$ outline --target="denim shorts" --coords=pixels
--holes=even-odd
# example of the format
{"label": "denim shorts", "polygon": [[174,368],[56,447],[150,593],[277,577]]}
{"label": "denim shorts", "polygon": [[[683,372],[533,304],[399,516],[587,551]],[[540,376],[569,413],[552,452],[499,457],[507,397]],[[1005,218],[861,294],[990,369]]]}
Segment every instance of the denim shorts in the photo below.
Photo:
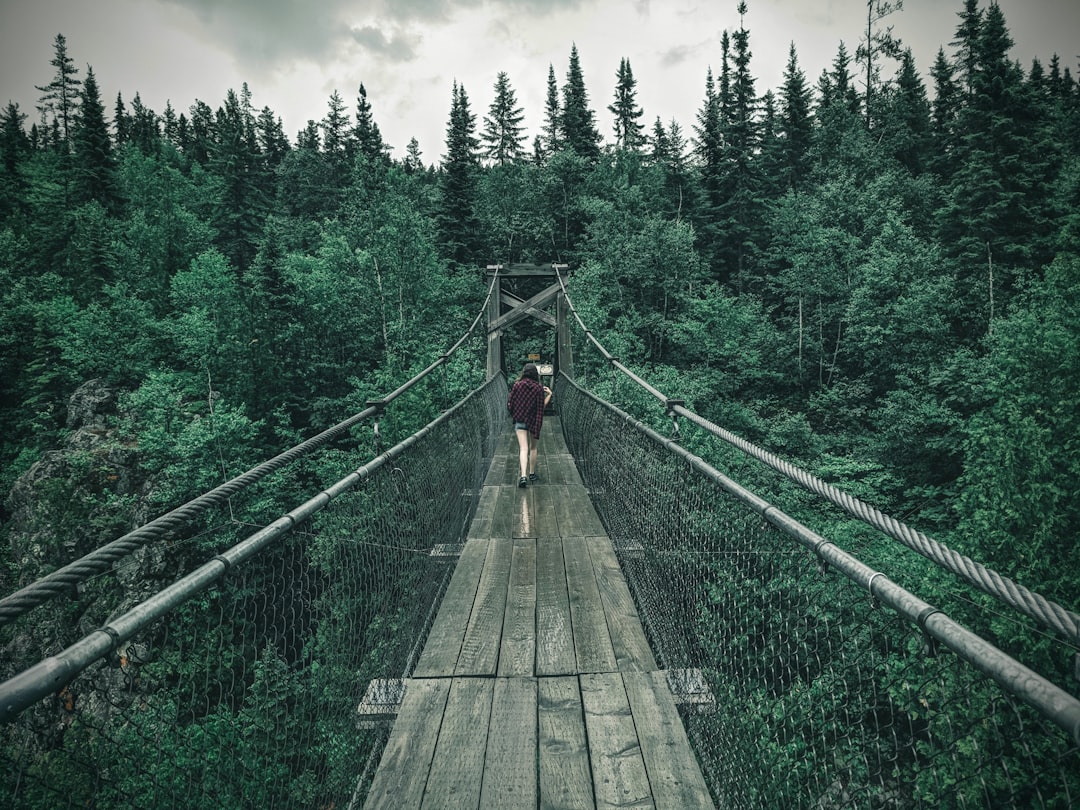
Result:
{"label": "denim shorts", "polygon": [[514,430],[527,430],[527,423],[523,422],[514,422]]}

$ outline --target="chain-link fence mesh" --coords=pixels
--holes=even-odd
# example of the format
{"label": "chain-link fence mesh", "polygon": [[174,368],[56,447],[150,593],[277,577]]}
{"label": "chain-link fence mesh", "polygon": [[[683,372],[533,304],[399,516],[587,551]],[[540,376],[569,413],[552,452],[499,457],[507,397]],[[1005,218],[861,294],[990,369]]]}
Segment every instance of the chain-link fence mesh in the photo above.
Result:
{"label": "chain-link fence mesh", "polygon": [[[188,808],[269,807],[358,807],[385,742],[389,715],[427,634],[475,506],[504,419],[505,379],[497,377],[423,430],[363,467],[310,511],[315,514],[242,563],[227,566],[223,576],[120,644],[58,691],[32,704],[0,728],[0,806],[21,808],[106,807]],[[32,615],[3,629],[4,679],[46,654],[61,653],[66,636],[89,622],[85,601],[55,604],[46,617]],[[26,622],[31,620],[49,629],[52,648],[42,648]],[[207,546],[213,546],[230,524],[199,535]],[[149,545],[139,553],[152,556],[170,553],[165,543]],[[88,629],[116,620],[112,616],[93,616]],[[122,587],[112,576],[100,588]],[[70,622],[67,634],[55,629]]]}
{"label": "chain-link fence mesh", "polygon": [[615,547],[655,653],[685,711],[684,720],[719,808],[983,808],[1067,808],[1080,801],[1080,753],[1066,732],[948,650],[938,647],[915,623],[881,604],[761,515],[656,434],[562,377],[556,395],[567,442]]}

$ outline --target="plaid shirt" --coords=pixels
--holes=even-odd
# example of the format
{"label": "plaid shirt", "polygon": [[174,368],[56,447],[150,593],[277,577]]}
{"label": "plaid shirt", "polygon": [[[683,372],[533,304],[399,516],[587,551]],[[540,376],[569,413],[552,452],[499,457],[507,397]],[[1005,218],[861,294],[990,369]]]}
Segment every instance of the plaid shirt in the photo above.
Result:
{"label": "plaid shirt", "polygon": [[538,439],[543,419],[545,393],[543,387],[537,382],[529,378],[523,378],[514,383],[510,391],[507,406],[513,421],[525,423],[534,437]]}

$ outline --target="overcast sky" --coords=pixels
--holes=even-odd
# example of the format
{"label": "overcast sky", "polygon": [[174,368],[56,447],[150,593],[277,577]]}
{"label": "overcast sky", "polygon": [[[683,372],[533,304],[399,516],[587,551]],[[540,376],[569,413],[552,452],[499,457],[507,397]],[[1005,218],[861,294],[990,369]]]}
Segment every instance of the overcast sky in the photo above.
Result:
{"label": "overcast sky", "polygon": [[[34,88],[52,80],[53,39],[62,32],[81,78],[92,65],[110,116],[118,91],[128,103],[138,91],[144,104],[161,113],[167,100],[181,113],[198,98],[216,109],[229,89],[248,83],[256,110],[268,105],[280,118],[291,141],[308,120],[324,117],[329,96],[336,88],[352,115],[360,82],[364,84],[383,138],[401,158],[411,137],[417,137],[426,164],[442,156],[453,80],[464,86],[480,127],[490,104],[497,72],[506,71],[525,115],[530,143],[541,127],[549,64],[562,88],[572,44],[577,46],[589,96],[602,136],[611,141],[610,105],[620,58],[630,59],[645,122],[677,120],[688,137],[703,98],[706,70],[719,70],[721,33],[738,28],[737,0],[225,0],[0,0],[0,106],[12,100],[34,121],[39,93]],[[779,87],[790,43],[794,41],[801,65],[812,85],[834,57],[841,40],[853,55],[865,28],[866,0],[748,0],[747,26],[758,93]],[[1014,43],[1013,54],[1027,69],[1036,56],[1046,65],[1055,52],[1077,78],[1080,49],[1080,3],[1075,0],[1000,0]],[[885,21],[912,51],[930,92],[929,69],[939,46],[949,54],[963,0],[905,0],[903,9]]]}

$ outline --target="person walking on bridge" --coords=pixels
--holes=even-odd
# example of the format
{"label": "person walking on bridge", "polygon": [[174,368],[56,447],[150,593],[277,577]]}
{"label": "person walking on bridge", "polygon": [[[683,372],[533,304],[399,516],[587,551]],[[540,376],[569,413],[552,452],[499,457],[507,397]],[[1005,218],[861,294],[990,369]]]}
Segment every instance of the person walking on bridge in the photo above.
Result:
{"label": "person walking on bridge", "polygon": [[552,396],[551,389],[540,384],[537,366],[530,362],[525,364],[519,378],[513,385],[509,393],[507,407],[513,420],[519,447],[519,464],[520,472],[519,487],[525,487],[529,481],[535,482],[539,479],[536,472],[537,456],[537,443],[542,425],[544,410]]}

